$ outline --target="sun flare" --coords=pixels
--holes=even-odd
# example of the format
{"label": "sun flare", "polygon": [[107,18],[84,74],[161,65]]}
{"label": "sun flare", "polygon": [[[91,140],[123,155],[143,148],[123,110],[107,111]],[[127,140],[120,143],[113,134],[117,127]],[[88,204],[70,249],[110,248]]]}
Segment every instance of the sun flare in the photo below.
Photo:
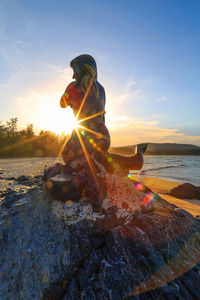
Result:
{"label": "sun flare", "polygon": [[56,125],[53,130],[55,133],[59,134],[63,132],[69,134],[71,134],[72,130],[77,128],[78,126],[78,124],[73,113],[69,107],[65,112],[62,111],[60,115],[59,115],[57,119],[58,121]]}
{"label": "sun flare", "polygon": [[71,109],[69,108],[68,108],[64,110],[62,109],[55,112],[54,110],[52,113],[54,120],[54,122],[50,121],[49,124],[49,129],[57,134],[65,133],[66,134],[71,134],[72,130],[77,128],[78,126],[78,124],[74,115]]}
{"label": "sun flare", "polygon": [[65,109],[60,108],[59,103],[54,101],[49,101],[49,97],[47,102],[45,97],[43,97],[43,104],[37,117],[38,117],[41,129],[55,132],[57,134],[71,134],[72,130],[78,127],[78,124],[71,108],[69,107]]}

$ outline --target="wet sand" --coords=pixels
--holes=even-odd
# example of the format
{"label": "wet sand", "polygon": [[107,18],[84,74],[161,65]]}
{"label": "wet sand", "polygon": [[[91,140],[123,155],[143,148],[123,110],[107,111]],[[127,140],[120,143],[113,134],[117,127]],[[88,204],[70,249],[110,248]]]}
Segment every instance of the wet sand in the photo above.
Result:
{"label": "wet sand", "polygon": [[141,179],[143,184],[147,186],[161,197],[167,201],[187,211],[193,215],[194,216],[200,215],[200,200],[195,199],[189,200],[191,199],[180,199],[169,195],[171,189],[176,187],[180,185],[180,183],[175,182],[161,179],[152,177],[145,177],[131,176],[134,180],[141,182]]}

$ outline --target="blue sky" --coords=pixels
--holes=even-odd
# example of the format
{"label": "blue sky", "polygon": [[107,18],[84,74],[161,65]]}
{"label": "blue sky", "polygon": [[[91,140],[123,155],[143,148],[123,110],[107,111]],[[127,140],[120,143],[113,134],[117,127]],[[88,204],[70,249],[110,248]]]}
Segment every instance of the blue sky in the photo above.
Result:
{"label": "blue sky", "polygon": [[59,99],[67,85],[71,80],[72,72],[69,67],[70,60],[79,54],[88,53],[94,56],[97,62],[98,70],[98,79],[105,88],[107,97],[106,114],[107,124],[110,131],[113,146],[132,144],[142,142],[167,142],[188,143],[200,145],[200,83],[200,1],[170,0],[148,0],[82,1],[78,0],[74,1],[1,0],[0,7],[0,119],[4,122],[12,117],[18,117],[20,127],[33,122],[35,129],[50,129],[58,132],[68,126],[71,115],[70,110],[64,111],[59,108]]}

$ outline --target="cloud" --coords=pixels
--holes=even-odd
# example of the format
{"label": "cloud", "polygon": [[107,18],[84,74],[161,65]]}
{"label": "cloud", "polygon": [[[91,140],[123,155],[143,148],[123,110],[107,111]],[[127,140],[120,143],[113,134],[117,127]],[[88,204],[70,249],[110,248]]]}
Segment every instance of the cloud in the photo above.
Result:
{"label": "cloud", "polygon": [[112,146],[122,146],[136,144],[145,142],[164,143],[168,142],[171,143],[190,143],[200,145],[200,136],[191,136],[176,128],[166,128],[160,127],[158,121],[154,120],[155,121],[148,121],[142,120],[132,119],[124,115],[122,119],[111,128],[110,127],[111,141]]}
{"label": "cloud", "polygon": [[[116,82],[109,78],[105,78],[105,82],[103,84],[105,88],[106,92],[106,120],[108,125],[110,129],[116,129],[119,125],[123,126],[129,122],[131,117],[134,122],[138,119],[132,115],[135,113],[134,108],[140,105],[145,104],[149,101],[143,91],[140,87],[140,84],[136,81],[132,79],[127,81],[128,82],[123,82],[118,85],[117,86]],[[130,112],[127,115],[127,109]]]}
{"label": "cloud", "polygon": [[167,96],[162,96],[156,100],[159,102],[164,102],[168,101],[166,97]]}
{"label": "cloud", "polygon": [[181,132],[176,129],[173,129],[149,127],[140,126],[135,129],[129,129],[125,128],[116,130],[112,130],[110,131],[111,137],[111,145],[114,146],[122,146],[136,144],[145,142],[164,143],[168,142],[171,143],[179,143],[200,145],[200,136],[189,136]]}
{"label": "cloud", "polygon": [[[108,101],[106,107],[107,114],[106,115],[106,123],[111,134],[111,140],[112,146],[122,146],[146,142],[154,142],[159,143],[163,142],[182,143],[193,143],[200,146],[200,135],[193,136],[178,128],[169,128],[166,126],[162,126],[160,121],[167,116],[164,114],[159,114],[148,115],[141,117],[141,115],[137,115],[135,112],[137,105],[142,107],[152,105],[148,91],[146,91],[145,86],[151,86],[151,81],[150,79],[145,82],[145,80],[138,82],[134,80],[130,81],[119,87],[108,81],[106,90],[108,90],[107,97]],[[166,96],[162,96],[156,101],[163,102],[167,101]],[[127,107],[130,108],[130,112],[126,109]]]}

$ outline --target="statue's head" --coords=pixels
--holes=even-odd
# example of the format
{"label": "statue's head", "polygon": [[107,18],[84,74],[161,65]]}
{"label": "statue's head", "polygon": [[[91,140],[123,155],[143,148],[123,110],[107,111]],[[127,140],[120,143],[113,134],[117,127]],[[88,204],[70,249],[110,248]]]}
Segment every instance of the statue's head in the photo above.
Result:
{"label": "statue's head", "polygon": [[97,79],[97,68],[96,63],[93,57],[87,54],[83,54],[83,55],[78,56],[71,61],[70,65],[73,69],[74,72],[73,77],[74,79],[78,81],[80,80],[86,75],[95,79]]}

